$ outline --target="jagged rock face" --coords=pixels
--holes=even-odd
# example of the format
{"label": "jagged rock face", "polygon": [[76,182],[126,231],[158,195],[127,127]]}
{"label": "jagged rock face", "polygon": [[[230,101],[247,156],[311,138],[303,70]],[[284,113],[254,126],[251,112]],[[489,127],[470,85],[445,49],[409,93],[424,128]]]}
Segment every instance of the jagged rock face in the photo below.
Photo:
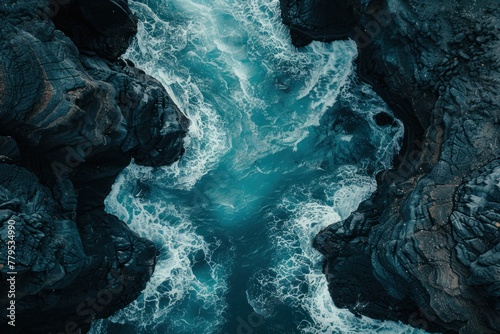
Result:
{"label": "jagged rock face", "polygon": [[136,19],[132,14],[128,7],[127,0],[94,1],[78,0],[51,1],[58,4],[56,10],[52,16],[57,28],[64,32],[75,44],[82,53],[93,55],[98,55],[102,57],[113,61],[118,59],[127,49],[131,40],[137,32]]}
{"label": "jagged rock face", "polygon": [[315,40],[320,40],[345,39],[347,38],[357,22],[356,9],[346,1],[316,0],[309,1],[293,0],[280,0],[283,22],[290,27],[290,33],[293,41],[296,46],[304,46]]}
{"label": "jagged rock face", "polygon": [[[358,21],[347,35],[354,39],[359,46],[358,69],[361,78],[372,85],[405,124],[405,145],[395,163],[396,168],[377,175],[378,191],[345,221],[330,226],[316,237],[314,245],[325,257],[324,269],[332,298],[337,305],[348,308],[355,313],[381,319],[399,320],[430,331],[469,333],[499,333],[500,329],[500,101],[497,93],[500,89],[499,32],[500,2],[491,0],[468,2],[451,0],[431,3],[423,0],[349,0],[349,5]],[[323,32],[319,38],[314,32],[315,20],[306,21],[315,13],[309,12],[303,16],[299,10],[283,13],[284,22],[308,22],[302,31],[311,39],[336,40],[338,31]],[[290,3],[311,5],[312,1],[282,1],[282,10]]]}
{"label": "jagged rock face", "polygon": [[[87,332],[92,319],[109,316],[138,297],[153,272],[157,254],[154,244],[130,231],[126,224],[104,212],[104,202],[118,173],[134,158],[136,163],[151,166],[169,165],[184,153],[183,140],[189,123],[158,81],[148,76],[130,62],[118,58],[126,49],[136,30],[136,20],[124,0],[49,0],[7,0],[0,4],[0,248],[0,271],[3,277],[0,283],[1,333]],[[9,222],[15,222],[16,261],[16,328],[7,325],[8,285],[7,247]]]}

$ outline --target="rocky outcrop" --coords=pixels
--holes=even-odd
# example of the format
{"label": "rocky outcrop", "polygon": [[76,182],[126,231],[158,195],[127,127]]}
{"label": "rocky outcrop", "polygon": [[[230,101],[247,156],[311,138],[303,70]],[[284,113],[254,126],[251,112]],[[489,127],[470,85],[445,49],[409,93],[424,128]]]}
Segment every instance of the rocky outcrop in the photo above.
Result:
{"label": "rocky outcrop", "polygon": [[[136,31],[136,19],[128,8],[126,0],[5,0],[0,5],[0,270],[0,332],[5,333],[87,333],[92,319],[107,317],[137,298],[154,270],[157,252],[153,243],[137,235],[116,217],[105,213],[103,204],[118,173],[134,159],[135,163],[150,166],[167,165],[179,159],[183,152],[183,139],[189,123],[175,105],[159,82],[148,76],[129,61],[120,58]],[[15,327],[8,324],[13,318],[7,308],[15,301]],[[15,297],[8,296],[14,286]],[[7,280],[15,275],[15,284]]]}
{"label": "rocky outcrop", "polygon": [[[281,0],[284,22],[291,26],[293,44],[301,46],[313,39],[327,41],[349,37],[355,40],[359,49],[357,63],[360,78],[374,87],[405,125],[404,146],[392,169],[377,175],[378,190],[345,221],[329,226],[316,237],[314,246],[325,255],[324,270],[334,302],[339,306],[348,308],[354,313],[379,319],[398,320],[431,332],[470,333],[500,333],[500,101],[498,94],[500,87],[499,30],[500,4],[493,0],[464,1],[452,0],[433,2],[418,0],[360,0],[338,1],[316,0]],[[332,10],[328,13],[315,10],[326,6]]]}
{"label": "rocky outcrop", "polygon": [[294,45],[299,47],[307,45],[314,40],[325,41],[329,41],[337,39],[347,39],[357,22],[356,12],[356,8],[349,3],[344,1],[313,0],[311,1],[280,1],[281,10],[283,23],[290,27],[290,32]]}

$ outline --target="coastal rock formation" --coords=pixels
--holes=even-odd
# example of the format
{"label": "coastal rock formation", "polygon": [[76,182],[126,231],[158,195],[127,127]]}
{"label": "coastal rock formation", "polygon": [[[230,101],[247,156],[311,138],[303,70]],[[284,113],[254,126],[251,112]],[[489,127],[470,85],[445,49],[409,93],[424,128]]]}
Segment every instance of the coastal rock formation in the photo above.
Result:
{"label": "coastal rock formation", "polygon": [[[137,298],[153,272],[157,254],[154,244],[131,231],[124,222],[104,212],[104,202],[118,173],[134,159],[137,164],[151,166],[168,165],[179,159],[184,152],[183,141],[189,123],[158,81],[148,76],[129,61],[120,58],[137,30],[135,18],[128,8],[126,0],[5,0],[0,5],[0,271],[0,332],[5,333],[87,333],[92,319],[107,317]],[[8,308],[15,301],[15,328],[7,323],[13,319]],[[14,275],[8,272],[16,272],[14,285],[7,279]],[[14,287],[15,297],[8,297]]]}
{"label": "coastal rock formation", "polygon": [[324,272],[328,281],[330,293],[336,305],[350,309],[353,313],[379,319],[399,321],[434,332],[467,333],[500,333],[500,125],[500,39],[500,2],[492,0],[465,1],[453,0],[434,2],[419,0],[357,0],[339,1],[317,0],[281,0],[283,21],[290,26],[293,44],[300,47],[312,40],[329,41],[346,38],[355,39],[359,49],[357,64],[360,78],[371,85],[405,124],[404,145],[391,170],[382,172],[377,176],[378,190],[345,221],[329,226],[316,237],[314,246],[325,255]]}

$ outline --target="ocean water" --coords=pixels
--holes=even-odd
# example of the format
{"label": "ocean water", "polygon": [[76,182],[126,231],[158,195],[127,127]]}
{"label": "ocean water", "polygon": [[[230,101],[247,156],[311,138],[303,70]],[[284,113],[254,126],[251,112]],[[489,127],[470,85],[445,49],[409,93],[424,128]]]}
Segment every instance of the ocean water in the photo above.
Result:
{"label": "ocean water", "polygon": [[91,330],[93,334],[163,333],[421,333],[401,324],[354,317],[348,311],[337,309],[329,297],[325,279],[321,271],[322,256],[312,248],[312,239],[320,229],[344,219],[375,190],[374,174],[389,167],[402,139],[402,125],[378,127],[372,117],[380,111],[392,113],[369,87],[357,82],[353,62],[357,54],[353,41],[322,43],[316,42],[302,49],[294,48],[280,19],[279,0],[142,0],[129,2],[139,19],[139,33],[125,56],[160,81],[191,122],[184,158],[172,166],[159,168],[145,168],[131,164],[119,177],[106,203],[107,210],[127,222],[133,230],[155,242],[161,253],[155,273],[139,299],[109,319],[96,322]]}

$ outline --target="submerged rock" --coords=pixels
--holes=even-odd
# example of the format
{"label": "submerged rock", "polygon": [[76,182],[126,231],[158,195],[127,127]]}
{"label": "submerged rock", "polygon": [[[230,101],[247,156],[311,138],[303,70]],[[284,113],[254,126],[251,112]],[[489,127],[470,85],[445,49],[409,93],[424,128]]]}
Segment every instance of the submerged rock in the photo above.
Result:
{"label": "submerged rock", "polygon": [[394,118],[392,116],[385,112],[381,112],[373,116],[377,125],[382,126],[393,125],[395,122]]}
{"label": "submerged rock", "polygon": [[[328,15],[314,10],[317,3],[320,9],[324,1],[281,0],[284,22],[302,34],[301,41],[292,40],[298,47],[308,40],[328,41],[349,37],[355,40],[359,49],[357,64],[360,78],[371,85],[382,96],[405,126],[404,146],[396,160],[394,169],[377,175],[378,190],[346,220],[325,229],[315,239],[314,246],[325,255],[324,272],[328,281],[330,293],[336,305],[350,309],[353,313],[379,319],[399,321],[434,332],[467,333],[500,333],[500,117],[500,91],[499,32],[500,4],[495,0],[430,2],[417,0],[345,1],[330,1],[330,7],[342,2],[335,16],[338,21],[328,23]],[[354,15],[343,14],[346,5]]]}
{"label": "submerged rock", "polygon": [[[134,159],[137,164],[152,166],[168,165],[180,158],[184,151],[183,140],[189,123],[159,82],[125,60],[117,59],[122,55],[136,31],[136,20],[124,0],[57,1],[53,0],[6,0],[0,6],[0,219],[1,224],[0,271],[2,278],[0,284],[0,332],[7,333],[87,332],[93,319],[107,317],[136,299],[153,273],[157,254],[154,244],[131,231],[125,223],[104,211],[104,202],[118,173]],[[16,327],[8,325],[7,308],[12,299],[8,297],[9,286],[6,280],[16,270]],[[8,267],[8,240],[15,241],[15,270]],[[8,232],[10,224],[16,232],[10,240]]]}

